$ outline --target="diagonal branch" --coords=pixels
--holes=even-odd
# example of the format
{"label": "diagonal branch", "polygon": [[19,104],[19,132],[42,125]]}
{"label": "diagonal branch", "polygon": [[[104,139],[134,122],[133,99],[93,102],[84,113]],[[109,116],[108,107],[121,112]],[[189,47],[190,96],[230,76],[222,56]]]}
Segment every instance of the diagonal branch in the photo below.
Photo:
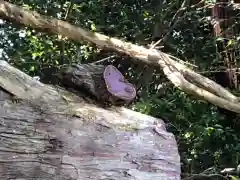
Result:
{"label": "diagonal branch", "polygon": [[222,108],[239,113],[240,113],[240,107],[239,98],[235,96],[224,88],[213,81],[203,76],[198,74],[190,69],[186,66],[174,60],[172,56],[157,50],[153,49],[148,49],[142,46],[135,45],[131,43],[122,41],[118,39],[109,37],[98,33],[93,33],[83,29],[84,28],[77,27],[63,21],[41,15],[35,12],[25,10],[10,3],[1,0],[0,5],[0,17],[7,20],[14,21],[18,23],[38,29],[42,31],[46,31],[56,34],[60,34],[69,38],[76,41],[82,41],[84,40],[95,44],[101,48],[108,48],[129,55],[135,59],[135,60],[139,60],[157,67],[161,67],[169,80],[177,87],[188,93],[201,97],[205,100]]}

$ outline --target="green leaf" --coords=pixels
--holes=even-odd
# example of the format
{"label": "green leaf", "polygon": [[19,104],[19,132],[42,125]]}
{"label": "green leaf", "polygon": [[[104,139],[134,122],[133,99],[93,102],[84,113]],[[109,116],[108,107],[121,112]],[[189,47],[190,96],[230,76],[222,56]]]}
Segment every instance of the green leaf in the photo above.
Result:
{"label": "green leaf", "polygon": [[31,72],[35,71],[35,67],[33,66],[31,66],[29,70]]}
{"label": "green leaf", "polygon": [[95,24],[91,24],[91,29],[92,31],[96,31],[96,28]]}
{"label": "green leaf", "polygon": [[229,175],[230,176],[232,180],[240,180],[240,178],[239,178],[235,176]]}

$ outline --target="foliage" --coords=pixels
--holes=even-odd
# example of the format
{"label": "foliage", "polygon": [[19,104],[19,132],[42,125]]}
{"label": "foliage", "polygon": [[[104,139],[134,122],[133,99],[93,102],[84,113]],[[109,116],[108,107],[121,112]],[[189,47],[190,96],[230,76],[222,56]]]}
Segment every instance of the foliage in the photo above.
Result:
{"label": "foliage", "polygon": [[[12,3],[37,12],[64,20],[76,25],[111,36],[117,37],[137,44],[148,45],[157,38],[168,37],[160,44],[164,46],[162,50],[198,66],[198,71],[221,70],[216,53],[216,44],[209,18],[210,14],[207,8],[194,8],[191,3],[185,5],[185,11],[177,18],[175,26],[169,34],[169,30],[174,23],[173,18],[183,1],[159,1],[155,0],[145,1],[117,0],[113,1],[107,0],[55,1],[49,0],[25,0],[17,1],[11,0]],[[120,68],[141,91],[139,100],[133,104],[132,108],[143,113],[164,119],[170,131],[176,135],[181,157],[183,174],[199,174],[209,168],[213,169],[208,173],[218,173],[223,169],[229,167],[236,167],[240,162],[240,133],[238,129],[240,124],[237,120],[238,116],[222,110],[198,99],[185,94],[168,83],[159,69],[154,69],[140,63],[134,63],[126,57],[115,54],[115,58],[102,63],[112,63]],[[2,54],[0,56],[22,70],[33,76],[39,76],[44,83],[56,83],[55,75],[62,66],[73,63],[86,63],[95,61],[115,53],[103,51],[85,42],[76,43],[68,40],[64,37],[52,35],[47,32],[39,32],[33,29],[8,22],[2,21],[0,33]],[[237,36],[230,41],[238,48]],[[157,34],[153,31],[157,24],[159,28]],[[208,72],[209,78],[215,79],[214,75]],[[235,89],[236,93],[240,91]]]}

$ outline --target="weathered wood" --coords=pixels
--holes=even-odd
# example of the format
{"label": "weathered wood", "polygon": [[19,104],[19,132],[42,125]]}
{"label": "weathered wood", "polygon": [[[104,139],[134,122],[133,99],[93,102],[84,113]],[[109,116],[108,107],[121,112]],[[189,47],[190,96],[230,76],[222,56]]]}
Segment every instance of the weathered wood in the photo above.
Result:
{"label": "weathered wood", "polygon": [[114,66],[110,65],[107,66],[91,64],[74,64],[74,65],[63,68],[60,74],[60,78],[63,85],[69,87],[73,88],[78,91],[85,91],[85,93],[89,95],[96,100],[100,104],[107,104],[122,105],[126,104],[130,102],[134,99],[136,95],[136,91],[133,85],[126,80],[123,76]]}
{"label": "weathered wood", "polygon": [[84,64],[78,64],[66,67],[61,70],[60,79],[63,86],[71,88],[79,92],[82,91],[93,99],[99,101],[97,102],[102,102],[102,104],[109,103],[110,96],[111,96],[106,87],[105,82],[103,77],[103,73],[105,68],[106,67],[102,65]]}
{"label": "weathered wood", "polygon": [[[81,96],[77,96],[64,90],[45,85],[37,81],[3,61],[0,61],[0,86],[8,92],[0,91],[0,135],[1,139],[0,144],[0,179],[22,179],[26,180],[35,179],[80,180],[89,179],[114,179],[124,180],[135,179],[150,180],[154,179],[169,180],[180,180],[180,160],[176,142],[173,134],[166,132],[165,126],[162,120],[135,112],[131,110],[121,107],[113,107],[106,109],[101,108],[93,104],[89,104]],[[10,97],[9,93],[15,95],[15,98]],[[16,97],[21,99],[16,101]]]}

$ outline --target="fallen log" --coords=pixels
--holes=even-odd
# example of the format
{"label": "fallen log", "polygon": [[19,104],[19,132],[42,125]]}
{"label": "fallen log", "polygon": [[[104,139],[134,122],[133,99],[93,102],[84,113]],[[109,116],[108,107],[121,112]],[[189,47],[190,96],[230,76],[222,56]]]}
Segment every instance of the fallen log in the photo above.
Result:
{"label": "fallen log", "polygon": [[43,179],[80,180],[91,179],[95,180],[104,179],[127,180],[133,179],[144,180],[160,179],[163,180],[180,180],[180,159],[176,142],[174,135],[166,131],[165,125],[162,120],[149,116],[121,107],[112,106],[105,109],[86,101],[84,95],[77,95],[64,89],[43,84],[10,65],[4,61],[0,61],[0,135],[1,139],[0,144],[0,179]]}

